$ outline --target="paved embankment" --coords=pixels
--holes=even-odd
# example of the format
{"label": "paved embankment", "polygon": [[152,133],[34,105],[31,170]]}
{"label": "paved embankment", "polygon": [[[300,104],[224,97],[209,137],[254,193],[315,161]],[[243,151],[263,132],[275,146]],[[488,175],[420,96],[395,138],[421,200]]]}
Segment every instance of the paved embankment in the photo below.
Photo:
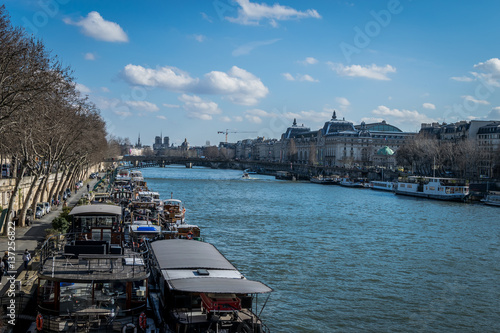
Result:
{"label": "paved embankment", "polygon": [[[63,205],[61,204],[58,206],[51,206],[51,212],[39,219],[35,219],[28,227],[16,227],[15,232],[15,238],[14,242],[15,246],[15,251],[11,251],[9,248],[10,241],[8,236],[0,236],[0,256],[3,256],[5,251],[14,252],[15,261],[13,261],[14,267],[15,274],[11,274],[18,277],[22,272],[24,270],[22,257],[25,250],[28,249],[33,257],[38,241],[43,241],[45,237],[45,230],[51,228],[51,223],[54,218],[58,217],[62,211]],[[87,184],[89,184],[91,189],[97,183],[97,179],[89,179],[84,182],[84,184],[77,192],[72,194],[67,203],[70,207],[75,206],[76,204],[83,194],[87,193]],[[5,295],[10,285],[8,282],[8,276],[1,276],[0,292],[0,296]]]}

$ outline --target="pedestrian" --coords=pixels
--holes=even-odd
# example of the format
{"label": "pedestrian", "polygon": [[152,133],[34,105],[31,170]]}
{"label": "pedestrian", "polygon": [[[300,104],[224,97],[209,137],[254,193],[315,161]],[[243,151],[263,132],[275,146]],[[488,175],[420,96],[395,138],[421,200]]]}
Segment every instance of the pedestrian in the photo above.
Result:
{"label": "pedestrian", "polygon": [[29,249],[26,249],[23,255],[24,269],[27,270],[28,268],[28,264],[31,259],[31,255],[29,251],[27,250]]}
{"label": "pedestrian", "polygon": [[87,191],[90,192],[90,186],[91,185],[87,184]]}
{"label": "pedestrian", "polygon": [[0,263],[0,280],[3,275],[4,275],[5,265],[3,260],[1,260]]}
{"label": "pedestrian", "polygon": [[2,261],[4,265],[4,275],[7,275],[7,271],[9,270],[9,262],[8,258],[9,260],[8,253],[10,252],[6,251],[5,252],[3,258],[2,256]]}

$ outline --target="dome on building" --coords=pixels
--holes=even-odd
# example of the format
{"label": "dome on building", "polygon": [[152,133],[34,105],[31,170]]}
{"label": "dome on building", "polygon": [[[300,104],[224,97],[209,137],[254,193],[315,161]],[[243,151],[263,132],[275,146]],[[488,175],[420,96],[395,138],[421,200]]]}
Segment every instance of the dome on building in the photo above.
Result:
{"label": "dome on building", "polygon": [[306,127],[302,124],[303,125],[298,126],[295,118],[292,126],[287,128],[286,132],[283,134],[283,138],[287,139],[299,136],[304,134],[310,132],[310,128]]}
{"label": "dome on building", "polygon": [[381,155],[392,156],[394,153],[394,151],[390,148],[387,146],[384,147],[377,151],[377,155]]}
{"label": "dome on building", "polygon": [[335,135],[341,132],[352,131],[352,132],[356,132],[356,131],[352,122],[337,119],[336,113],[334,110],[331,121],[325,122],[324,126],[322,129],[322,133],[324,136],[331,135]]}

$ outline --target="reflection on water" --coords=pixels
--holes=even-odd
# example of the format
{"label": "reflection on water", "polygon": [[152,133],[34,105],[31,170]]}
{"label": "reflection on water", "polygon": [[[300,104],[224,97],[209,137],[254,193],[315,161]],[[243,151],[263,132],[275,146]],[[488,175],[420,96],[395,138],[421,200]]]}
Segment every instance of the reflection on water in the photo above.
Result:
{"label": "reflection on water", "polygon": [[452,203],[398,196],[391,193],[313,184],[305,182],[276,181],[273,177],[252,174],[250,179],[242,179],[242,171],[199,168],[187,169],[181,165],[142,170],[150,188],[160,192],[162,198],[174,197],[183,200],[187,208],[186,221],[199,225],[205,240],[215,245],[247,278],[260,281],[275,289],[261,317],[273,332],[487,332],[500,331],[500,238],[499,208],[474,204]]}

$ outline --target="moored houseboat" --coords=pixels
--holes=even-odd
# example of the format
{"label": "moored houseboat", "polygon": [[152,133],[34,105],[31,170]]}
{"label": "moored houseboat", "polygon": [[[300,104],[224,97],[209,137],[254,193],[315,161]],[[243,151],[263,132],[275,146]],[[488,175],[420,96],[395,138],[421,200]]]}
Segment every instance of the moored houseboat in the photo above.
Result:
{"label": "moored houseboat", "polygon": [[346,187],[360,188],[364,188],[368,187],[364,184],[367,184],[364,179],[358,178],[342,177],[344,178],[341,178],[339,185]]}
{"label": "moored houseboat", "polygon": [[500,207],[500,192],[490,191],[485,197],[485,198],[480,201],[487,205],[496,206]]}
{"label": "moored houseboat", "polygon": [[338,185],[340,182],[340,178],[337,176],[326,176],[320,175],[318,176],[314,176],[310,178],[310,182],[313,183],[324,185]]}
{"label": "moored houseboat", "polygon": [[169,332],[224,332],[228,333],[239,332],[270,332],[257,314],[264,309],[268,296],[259,309],[259,295],[264,295],[269,293],[273,290],[260,282],[248,280],[211,244],[192,240],[172,239],[157,241],[150,243],[151,255],[152,282],[158,292],[150,294],[150,303],[158,317],[158,325]]}
{"label": "moored houseboat", "polygon": [[36,323],[38,331],[49,332],[129,332],[141,330],[147,332],[155,332],[154,319],[148,318],[147,303],[149,270],[144,259],[146,248],[134,248],[124,241],[120,221],[121,208],[109,205],[90,205],[75,207],[70,214],[73,218],[72,233],[54,236],[48,239],[41,248],[40,263],[38,274],[38,313]]}
{"label": "moored houseboat", "polygon": [[387,191],[394,192],[395,188],[395,183],[390,181],[370,181],[369,185],[370,189],[382,191]]}
{"label": "moored houseboat", "polygon": [[410,176],[410,177],[398,180],[395,190],[395,193],[399,195],[403,195],[451,201],[463,201],[467,199],[469,195],[469,187],[467,183],[461,180],[453,178],[429,177]]}

